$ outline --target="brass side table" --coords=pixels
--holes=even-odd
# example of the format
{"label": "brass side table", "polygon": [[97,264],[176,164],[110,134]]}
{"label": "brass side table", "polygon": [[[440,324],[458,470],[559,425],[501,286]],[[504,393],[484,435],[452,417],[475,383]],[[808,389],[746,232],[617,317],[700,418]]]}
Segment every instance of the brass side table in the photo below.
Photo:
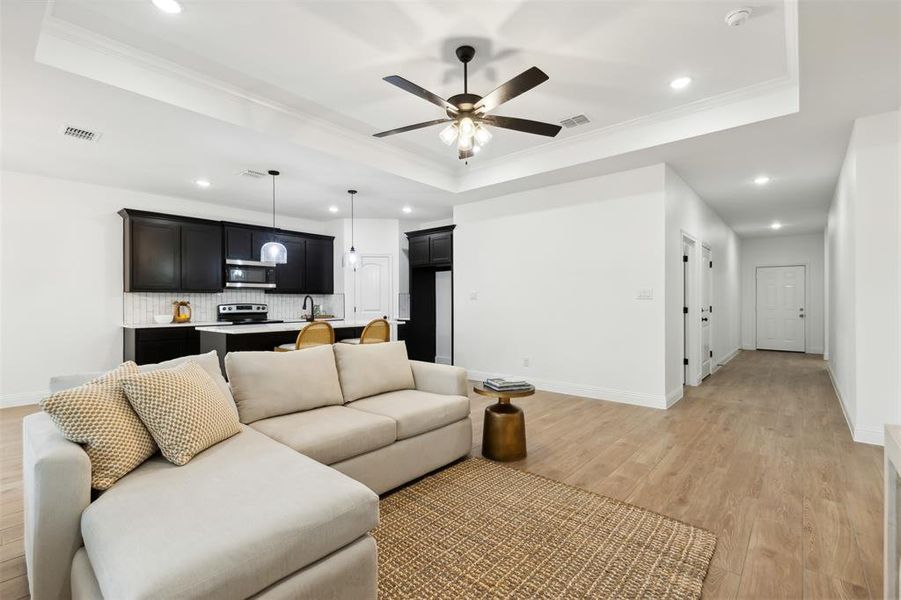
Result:
{"label": "brass side table", "polygon": [[482,455],[486,458],[498,461],[513,461],[525,458],[527,454],[524,413],[522,409],[512,404],[510,399],[529,396],[534,394],[534,390],[518,391],[500,391],[487,388],[480,383],[472,387],[475,393],[484,396],[497,398],[497,402],[485,408],[482,447]]}

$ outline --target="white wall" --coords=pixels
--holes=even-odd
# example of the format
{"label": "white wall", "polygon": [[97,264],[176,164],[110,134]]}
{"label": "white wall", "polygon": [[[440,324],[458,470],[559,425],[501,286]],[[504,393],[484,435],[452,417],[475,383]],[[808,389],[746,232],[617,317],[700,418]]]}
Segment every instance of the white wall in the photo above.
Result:
{"label": "white wall", "polygon": [[[455,207],[454,276],[454,363],[469,369],[473,378],[499,374],[524,376],[543,389],[658,407],[666,406],[664,374],[664,165],[650,167],[526,191]],[[656,290],[653,300],[637,300],[637,291],[643,287]]]}
{"label": "white wall", "polygon": [[683,321],[683,282],[682,243],[683,233],[695,241],[694,261],[688,267],[693,270],[696,289],[689,296],[695,300],[689,302],[689,337],[693,351],[689,357],[688,384],[697,384],[700,379],[701,350],[700,345],[700,307],[701,255],[701,246],[707,246],[711,250],[713,286],[712,295],[713,312],[710,316],[712,329],[711,349],[714,354],[711,365],[712,371],[735,355],[740,346],[740,320],[741,300],[739,292],[740,256],[740,239],[707,204],[703,202],[672,168],[665,167],[665,228],[666,250],[665,274],[666,288],[666,383],[667,397],[670,404],[681,397],[684,350]]}
{"label": "white wall", "polygon": [[[353,236],[355,248],[360,255],[370,255],[389,256],[391,260],[391,303],[390,316],[396,316],[400,278],[400,247],[398,242],[400,234],[400,222],[396,219],[356,219],[353,226]],[[354,315],[356,282],[354,269],[337,267],[340,271],[340,277],[336,276],[336,294],[338,290],[337,281],[342,281],[342,288],[345,294],[345,316],[350,320]],[[335,237],[335,259],[337,265],[344,265],[344,254],[349,250],[351,243],[351,219],[342,219],[333,230]]]}
{"label": "white wall", "polygon": [[808,234],[742,239],[741,247],[742,347],[746,349],[756,349],[756,268],[763,266],[778,266],[801,265],[806,266],[805,339],[806,353],[821,354],[824,350],[824,234]]}
{"label": "white wall", "polygon": [[898,374],[901,363],[901,277],[899,194],[899,111],[856,119],[830,212],[826,233],[827,307],[827,339],[828,367],[855,441],[882,444],[884,424],[901,422],[901,382]]}
{"label": "white wall", "polygon": [[[34,402],[44,394],[51,375],[109,369],[121,362],[123,305],[122,264],[122,219],[115,213],[125,207],[204,218],[270,225],[271,214],[237,209],[180,198],[141,193],[123,189],[4,171],[0,182],[0,330],[0,405]],[[398,238],[397,220],[359,220],[356,232],[357,246],[362,252],[388,254],[393,257],[393,297],[396,301]],[[335,293],[343,293],[349,271],[341,266],[345,227],[350,228],[344,221],[328,222],[279,217],[279,227],[336,236],[335,255]],[[346,297],[352,299],[352,286]]]}

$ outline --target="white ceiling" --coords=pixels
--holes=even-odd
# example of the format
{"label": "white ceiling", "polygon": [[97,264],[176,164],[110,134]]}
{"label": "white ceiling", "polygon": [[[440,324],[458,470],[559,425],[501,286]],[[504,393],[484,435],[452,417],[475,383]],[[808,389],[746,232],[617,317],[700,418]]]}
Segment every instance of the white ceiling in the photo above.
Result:
{"label": "white ceiling", "polygon": [[[268,206],[268,182],[237,177],[244,168],[283,170],[280,204],[288,214],[329,219],[328,204],[346,205],[345,188],[358,186],[363,216],[398,216],[401,205],[411,204],[419,221],[448,217],[452,205],[506,192],[667,160],[741,235],[763,235],[774,218],[787,224],[781,234],[821,230],[853,118],[899,106],[899,6],[896,1],[762,2],[754,4],[754,18],[742,28],[728,28],[721,19],[736,4],[722,1],[512,2],[454,3],[412,2],[206,2],[186,0],[183,14],[163,15],[147,1],[58,0],[54,3],[3,1],[2,111],[3,167],[260,209]],[[441,117],[441,110],[380,80],[397,73],[446,97],[461,90],[461,73],[452,48],[465,41],[477,46],[469,87],[483,94],[531,65],[540,66],[551,80],[496,111],[500,114],[555,122],[581,112],[593,119],[590,125],[562,132],[555,141],[498,129],[485,151],[465,167],[437,139],[437,128],[376,140],[372,132]],[[103,131],[101,142],[87,144],[61,138],[57,129],[66,122]],[[673,93],[668,80],[685,73],[696,80],[688,90]],[[773,177],[772,185],[759,189],[750,182],[761,171]],[[201,176],[214,182],[209,190],[198,190],[191,182]]]}

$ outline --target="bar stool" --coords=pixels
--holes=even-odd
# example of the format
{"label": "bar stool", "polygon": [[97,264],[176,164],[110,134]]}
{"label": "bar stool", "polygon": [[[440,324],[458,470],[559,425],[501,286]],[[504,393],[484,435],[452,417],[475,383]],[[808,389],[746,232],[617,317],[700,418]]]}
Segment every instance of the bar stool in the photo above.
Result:
{"label": "bar stool", "polygon": [[390,325],[386,319],[376,319],[369,322],[364,328],[360,338],[346,339],[340,341],[340,343],[355,344],[363,344],[389,342],[390,336]]}
{"label": "bar stool", "polygon": [[298,335],[295,343],[288,343],[277,346],[273,351],[280,352],[284,352],[298,350],[323,345],[332,345],[335,341],[335,335],[334,330],[329,323],[318,321],[310,324],[300,331]]}

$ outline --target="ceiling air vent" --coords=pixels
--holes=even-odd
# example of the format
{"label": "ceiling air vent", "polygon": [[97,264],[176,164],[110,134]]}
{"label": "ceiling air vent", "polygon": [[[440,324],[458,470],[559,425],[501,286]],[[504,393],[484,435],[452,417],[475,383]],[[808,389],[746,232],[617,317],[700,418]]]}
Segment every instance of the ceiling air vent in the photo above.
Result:
{"label": "ceiling air vent", "polygon": [[560,121],[563,126],[567,128],[572,128],[580,126],[588,123],[591,121],[584,114],[580,114]]}
{"label": "ceiling air vent", "polygon": [[266,174],[262,172],[250,169],[246,169],[240,173],[240,175],[253,178],[262,178],[266,176]]}
{"label": "ceiling air vent", "polygon": [[84,128],[76,127],[70,125],[66,125],[61,128],[61,133],[66,136],[72,138],[90,142],[99,140],[102,134],[98,132],[89,130]]}

